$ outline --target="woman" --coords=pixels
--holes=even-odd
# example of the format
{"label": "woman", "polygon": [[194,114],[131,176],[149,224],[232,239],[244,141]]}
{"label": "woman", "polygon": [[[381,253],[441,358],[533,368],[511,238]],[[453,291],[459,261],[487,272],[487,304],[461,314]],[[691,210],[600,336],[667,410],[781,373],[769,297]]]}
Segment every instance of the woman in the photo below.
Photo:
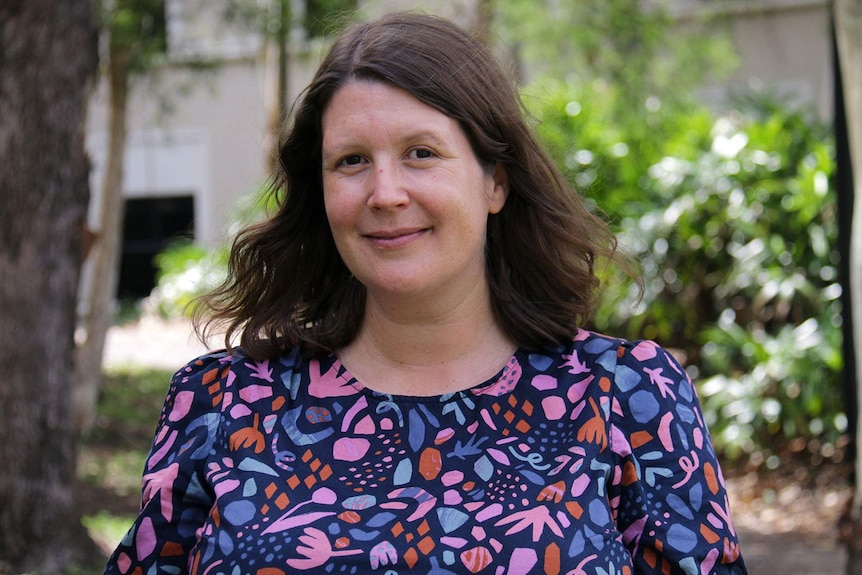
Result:
{"label": "woman", "polygon": [[[281,152],[280,208],[272,219],[242,232],[234,244],[228,282],[205,299],[210,321],[225,327],[227,351],[200,357],[174,376],[144,473],[143,511],[109,562],[106,573],[477,573],[744,573],[721,475],[692,385],[683,369],[654,342],[626,342],[579,329],[589,315],[598,281],[592,270],[599,257],[614,257],[614,238],[562,179],[527,129],[514,88],[485,49],[456,26],[433,17],[399,14],[349,28],[335,43],[301,101]],[[229,348],[235,334],[241,347]]]}

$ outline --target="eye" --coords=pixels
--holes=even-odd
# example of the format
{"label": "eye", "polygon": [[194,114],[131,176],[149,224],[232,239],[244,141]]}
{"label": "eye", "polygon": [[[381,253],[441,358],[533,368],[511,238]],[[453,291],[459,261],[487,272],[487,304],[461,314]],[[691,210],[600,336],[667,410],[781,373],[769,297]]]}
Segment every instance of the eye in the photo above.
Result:
{"label": "eye", "polygon": [[347,156],[340,160],[339,165],[348,167],[352,166],[356,166],[362,163],[363,159],[361,155],[353,154]]}
{"label": "eye", "polygon": [[408,156],[411,159],[417,160],[428,159],[435,157],[434,151],[426,148],[414,148],[409,151]]}

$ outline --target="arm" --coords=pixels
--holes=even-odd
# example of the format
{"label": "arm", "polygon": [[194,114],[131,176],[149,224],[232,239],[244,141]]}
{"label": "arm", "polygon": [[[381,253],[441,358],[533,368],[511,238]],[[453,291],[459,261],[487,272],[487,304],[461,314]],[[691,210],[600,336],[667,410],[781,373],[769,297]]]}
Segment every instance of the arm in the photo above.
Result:
{"label": "arm", "polygon": [[609,497],[618,527],[632,555],[636,573],[744,574],[746,569],[740,554],[737,536],[732,523],[723,477],[705,425],[695,389],[683,368],[664,350],[652,342],[623,343],[618,352],[611,419],[611,446],[618,462],[612,483],[609,488]]}
{"label": "arm", "polygon": [[187,573],[189,553],[197,541],[197,531],[202,527],[213,503],[213,495],[205,479],[205,466],[220,420],[221,399],[227,380],[230,364],[223,361],[225,354],[205,356],[192,362],[174,375],[161,413],[152,447],[144,468],[141,512],[109,560],[104,573],[108,575],[138,573]]}

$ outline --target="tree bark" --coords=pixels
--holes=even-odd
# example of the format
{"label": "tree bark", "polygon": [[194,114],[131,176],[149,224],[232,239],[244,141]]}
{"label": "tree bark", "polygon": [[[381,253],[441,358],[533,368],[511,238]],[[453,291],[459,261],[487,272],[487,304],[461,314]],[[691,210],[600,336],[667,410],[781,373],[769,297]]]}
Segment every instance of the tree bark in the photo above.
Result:
{"label": "tree bark", "polygon": [[84,119],[87,100],[97,65],[97,35],[92,0],[5,0],[0,5],[0,228],[0,367],[0,535],[0,572],[58,572],[97,556],[80,522],[74,494],[76,458],[71,396],[73,383],[73,338],[76,296],[82,253],[82,240],[89,190],[88,179],[89,163],[84,150]]}
{"label": "tree bark", "polygon": [[[853,181],[854,206],[851,227],[850,272],[849,285],[844,287],[851,290],[852,314],[851,320],[856,350],[855,357],[862,357],[862,67],[862,0],[836,0],[834,4],[834,18],[839,59],[844,92],[844,99]],[[847,575],[862,575],[862,461],[858,449],[862,444],[862,426],[857,422],[856,431],[855,485],[850,511],[849,524],[845,530],[845,542],[848,553]],[[856,390],[857,402],[862,402],[862,370],[857,370]]]}
{"label": "tree bark", "polygon": [[102,380],[102,362],[107,332],[113,323],[121,250],[124,207],[123,188],[125,151],[127,138],[127,109],[133,48],[126,42],[116,42],[110,29],[107,42],[109,46],[107,73],[109,97],[109,129],[106,166],[100,192],[98,223],[95,241],[84,270],[87,281],[82,282],[82,288],[77,349],[75,357],[76,377],[74,400],[76,416],[76,427],[79,434],[86,434],[94,424],[97,399]]}

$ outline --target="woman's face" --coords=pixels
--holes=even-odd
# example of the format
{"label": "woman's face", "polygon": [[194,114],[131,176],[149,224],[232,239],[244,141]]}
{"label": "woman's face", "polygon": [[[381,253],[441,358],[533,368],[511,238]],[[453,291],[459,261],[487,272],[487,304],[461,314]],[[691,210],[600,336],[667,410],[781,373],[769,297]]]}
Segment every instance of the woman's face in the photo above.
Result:
{"label": "woman's face", "polygon": [[353,81],[336,91],[322,117],[322,165],[325,208],[335,243],[347,267],[367,288],[370,296],[418,295],[456,298],[486,281],[484,248],[488,215],[499,212],[506,200],[507,186],[503,167],[488,168],[479,164],[468,139],[457,121],[416,99],[407,92],[382,82]]}

